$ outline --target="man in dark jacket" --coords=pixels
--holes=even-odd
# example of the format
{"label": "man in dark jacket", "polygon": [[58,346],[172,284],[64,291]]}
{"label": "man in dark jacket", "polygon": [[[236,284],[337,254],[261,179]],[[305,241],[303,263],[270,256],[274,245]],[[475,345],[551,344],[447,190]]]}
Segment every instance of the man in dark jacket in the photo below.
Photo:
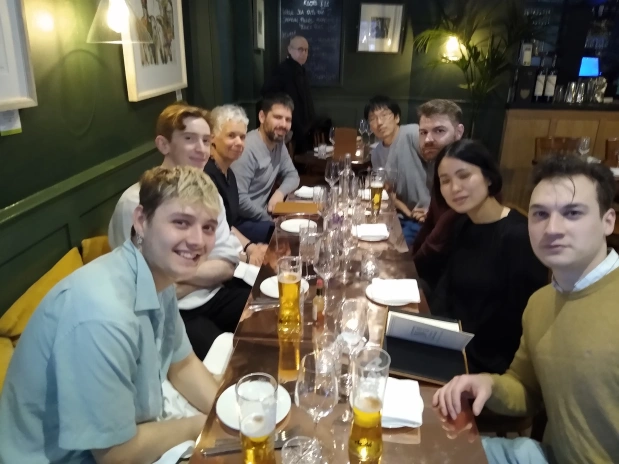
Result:
{"label": "man in dark jacket", "polygon": [[294,148],[294,153],[303,153],[311,149],[313,144],[309,137],[315,118],[315,114],[308,76],[304,67],[308,57],[309,47],[307,40],[301,36],[294,36],[289,41],[287,58],[280,64],[271,77],[265,84],[262,90],[262,95],[282,92],[287,94],[293,99],[294,107],[292,125]]}

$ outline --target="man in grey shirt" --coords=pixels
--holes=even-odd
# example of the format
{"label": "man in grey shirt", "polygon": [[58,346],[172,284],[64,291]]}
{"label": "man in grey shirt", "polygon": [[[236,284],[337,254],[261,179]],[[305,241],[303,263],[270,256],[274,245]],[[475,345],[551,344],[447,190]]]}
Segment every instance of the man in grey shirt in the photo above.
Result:
{"label": "man in grey shirt", "polygon": [[[259,113],[260,127],[247,134],[244,151],[240,158],[230,166],[236,177],[239,195],[239,211],[240,219],[237,229],[253,243],[268,243],[274,228],[271,214],[275,205],[284,200],[286,196],[297,188],[300,180],[284,142],[286,136],[290,130],[294,105],[291,98],[285,94],[280,93],[267,96],[263,99],[261,110]],[[278,178],[282,180],[276,191],[271,193]]]}
{"label": "man in grey shirt", "polygon": [[396,187],[396,198],[395,205],[400,213],[400,222],[407,243],[410,247],[420,228],[430,202],[430,195],[431,185],[434,173],[434,161],[426,161],[420,154],[419,143],[419,128],[417,124],[400,125],[400,119],[401,111],[398,104],[386,96],[374,96],[365,107],[364,114],[369,123],[372,130],[382,141],[371,151],[371,159],[373,168],[385,168],[389,174],[394,176]]}

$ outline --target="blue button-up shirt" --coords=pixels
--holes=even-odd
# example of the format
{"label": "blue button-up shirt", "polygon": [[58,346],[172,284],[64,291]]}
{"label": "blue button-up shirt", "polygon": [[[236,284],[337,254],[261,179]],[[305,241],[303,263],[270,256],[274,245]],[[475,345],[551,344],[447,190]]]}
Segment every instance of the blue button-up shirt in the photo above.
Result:
{"label": "blue button-up shirt", "polygon": [[43,300],[33,315],[19,341],[10,364],[0,399],[0,463],[84,463],[95,462],[90,450],[107,448],[129,441],[137,433],[137,424],[156,420],[161,415],[163,404],[161,386],[171,363],[181,361],[192,352],[180,317],[173,286],[157,294],[152,274],[142,255],[128,240],[123,246],[76,271],[56,285]]}

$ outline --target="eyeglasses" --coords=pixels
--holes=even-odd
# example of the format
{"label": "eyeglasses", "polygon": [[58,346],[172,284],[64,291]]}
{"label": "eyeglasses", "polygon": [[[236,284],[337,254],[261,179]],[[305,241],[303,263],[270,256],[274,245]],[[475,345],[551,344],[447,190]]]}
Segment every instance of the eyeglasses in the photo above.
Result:
{"label": "eyeglasses", "polygon": [[373,117],[368,118],[368,123],[373,124],[380,121],[380,122],[384,122],[388,121],[393,118],[394,118],[394,114],[391,112],[387,112],[379,114],[378,114],[371,116]]}
{"label": "eyeglasses", "polygon": [[309,52],[309,48],[299,47],[297,48],[293,48],[293,49],[298,51],[299,52],[303,53],[307,53]]}

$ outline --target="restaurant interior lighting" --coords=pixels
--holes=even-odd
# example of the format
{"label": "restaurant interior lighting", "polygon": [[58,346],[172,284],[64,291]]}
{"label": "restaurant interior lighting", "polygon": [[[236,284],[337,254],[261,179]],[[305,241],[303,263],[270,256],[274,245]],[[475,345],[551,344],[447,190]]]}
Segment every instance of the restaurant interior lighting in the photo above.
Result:
{"label": "restaurant interior lighting", "polygon": [[445,51],[444,58],[450,61],[456,61],[460,59],[462,55],[460,48],[460,42],[456,36],[450,36],[446,42],[444,47]]}
{"label": "restaurant interior lighting", "polygon": [[113,44],[132,43],[153,43],[152,37],[146,28],[145,24],[138,16],[129,3],[125,0],[100,0],[92,23],[87,38],[87,43],[109,43]]}

